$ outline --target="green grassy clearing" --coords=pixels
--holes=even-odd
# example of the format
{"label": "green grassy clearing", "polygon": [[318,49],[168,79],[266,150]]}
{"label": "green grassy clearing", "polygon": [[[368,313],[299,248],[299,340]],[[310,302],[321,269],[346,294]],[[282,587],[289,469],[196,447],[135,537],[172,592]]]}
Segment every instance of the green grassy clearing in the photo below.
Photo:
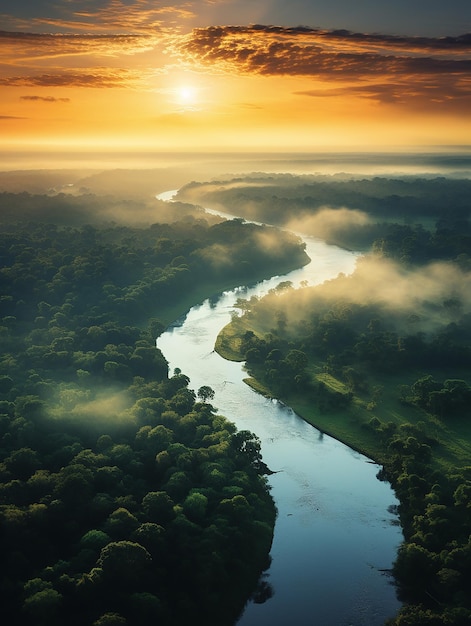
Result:
{"label": "green grassy clearing", "polygon": [[[438,441],[438,445],[433,448],[433,462],[438,469],[449,470],[471,464],[471,422],[454,418],[442,420],[416,407],[400,402],[400,388],[404,385],[409,386],[425,372],[408,372],[388,375],[368,375],[368,390],[355,394],[351,404],[346,409],[321,411],[308,396],[298,392],[287,394],[278,398],[288,405],[305,420],[320,430],[347,444],[354,449],[381,463],[387,457],[388,451],[384,447],[378,434],[368,424],[374,416],[384,424],[391,422],[399,427],[404,424],[411,424],[420,428],[425,435]],[[224,358],[235,361],[242,361],[243,357],[240,352],[241,337],[245,331],[251,330],[261,337],[269,328],[257,328],[251,324],[251,320],[246,318],[237,318],[222,329],[217,339],[215,349]],[[312,378],[325,384],[330,390],[343,393],[348,391],[346,384],[324,371],[323,362],[309,365],[309,372]],[[268,397],[273,397],[273,392],[257,378],[257,368],[253,368],[253,376],[245,380],[254,390]],[[444,370],[434,372],[434,377],[439,380],[451,377],[451,372]],[[466,378],[466,372],[454,372],[453,377]]]}

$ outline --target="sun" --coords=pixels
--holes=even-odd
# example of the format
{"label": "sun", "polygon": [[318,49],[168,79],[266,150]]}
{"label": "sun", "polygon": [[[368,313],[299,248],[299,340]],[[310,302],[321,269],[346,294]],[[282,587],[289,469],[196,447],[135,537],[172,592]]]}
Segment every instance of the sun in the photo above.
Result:
{"label": "sun", "polygon": [[187,106],[195,104],[196,100],[196,91],[194,87],[187,85],[183,85],[177,88],[177,95],[179,102],[183,105],[187,105]]}

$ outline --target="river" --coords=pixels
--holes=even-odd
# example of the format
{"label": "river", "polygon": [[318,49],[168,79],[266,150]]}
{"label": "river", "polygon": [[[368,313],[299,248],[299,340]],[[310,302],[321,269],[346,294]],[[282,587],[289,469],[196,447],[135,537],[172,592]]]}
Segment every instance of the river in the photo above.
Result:
{"label": "river", "polygon": [[[223,360],[213,349],[219,329],[229,322],[236,298],[262,295],[282,281],[290,280],[296,288],[303,280],[312,285],[353,270],[358,255],[307,236],[303,236],[311,263],[302,268],[248,287],[242,287],[226,292],[193,307],[186,316],[173,324],[159,338],[157,344],[169,362],[171,371],[177,367],[191,379],[190,387],[196,390],[203,385],[210,385],[215,391],[214,405],[241,430],[248,429],[261,439],[263,459],[274,472],[269,481],[278,512],[271,554],[272,562],[265,579],[273,589],[273,596],[263,604],[249,602],[237,626],[284,626],[291,623],[301,626],[380,626],[400,608],[389,573],[402,535],[391,507],[398,503],[390,486],[376,478],[379,467],[367,458],[314,428],[299,417],[288,407],[260,396],[242,382],[246,374],[241,364]],[[158,199],[169,200],[175,192],[160,193]]]}

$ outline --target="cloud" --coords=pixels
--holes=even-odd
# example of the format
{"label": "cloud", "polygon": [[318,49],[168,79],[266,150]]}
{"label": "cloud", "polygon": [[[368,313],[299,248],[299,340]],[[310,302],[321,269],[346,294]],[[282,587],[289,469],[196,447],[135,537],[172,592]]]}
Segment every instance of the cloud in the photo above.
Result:
{"label": "cloud", "polygon": [[28,118],[17,116],[4,115],[0,115],[0,120],[21,120],[28,119]]}
{"label": "cloud", "polygon": [[193,11],[189,9],[189,3],[184,3],[180,6],[171,5],[165,2],[157,2],[153,0],[137,0],[131,5],[121,0],[111,0],[107,6],[100,10],[83,10],[75,12],[75,16],[84,20],[92,25],[109,26],[127,31],[147,31],[162,27],[163,23],[172,23],[172,20],[178,20],[191,18],[195,15]]}
{"label": "cloud", "polygon": [[263,110],[263,106],[248,102],[241,102],[236,105],[240,108],[244,109],[253,110]]}
{"label": "cloud", "polygon": [[[98,0],[85,3],[55,3],[48,17],[37,15],[26,22],[16,21],[16,26],[29,30],[0,31],[0,64],[6,68],[0,79],[0,86],[63,86],[153,88],[156,73],[169,71],[171,63],[189,69],[249,75],[299,77],[331,83],[328,89],[314,88],[296,92],[301,97],[332,97],[353,96],[381,104],[432,108],[464,113],[471,103],[471,33],[455,37],[405,37],[351,32],[347,30],[325,30],[306,27],[289,28],[263,25],[241,26],[214,26],[196,29],[186,35],[180,29],[187,19],[195,17],[191,2],[179,1],[170,5],[160,0]],[[111,69],[112,65],[130,68],[130,61],[122,57],[139,55],[140,71]],[[51,32],[28,32],[47,27]],[[206,0],[202,4],[220,4]],[[159,55],[166,52],[165,62]],[[13,24],[11,19],[2,23]]]}
{"label": "cloud", "polygon": [[400,75],[406,73],[434,74],[456,72],[463,75],[471,71],[471,36],[444,39],[410,38],[349,33],[349,31],[324,31],[306,28],[285,28],[269,26],[257,26],[247,27],[227,26],[196,29],[184,39],[181,48],[184,54],[188,54],[198,61],[225,64],[236,71],[268,75],[321,76],[335,77],[352,76]]}
{"label": "cloud", "polygon": [[58,98],[50,96],[45,97],[41,96],[20,96],[20,100],[34,101],[49,102],[53,103],[54,102],[70,102],[70,98]]}
{"label": "cloud", "polygon": [[0,74],[0,86],[40,86],[55,87],[59,86],[147,88],[152,85],[157,71],[154,64],[148,62],[148,68],[132,69],[132,64],[121,57],[156,50],[157,35],[140,34],[62,34],[0,31],[0,66],[3,70]]}
{"label": "cloud", "polygon": [[0,86],[29,87],[76,87],[99,88],[121,88],[126,87],[130,88],[137,87],[141,78],[141,73],[137,73],[131,70],[104,68],[98,68],[86,71],[77,71],[73,70],[65,71],[58,70],[57,73],[45,73],[36,75],[18,76],[13,76],[0,78]]}
{"label": "cloud", "polygon": [[0,15],[3,24],[8,24],[10,28],[21,29],[35,27],[43,29],[47,27],[51,30],[67,31],[74,33],[116,32],[127,33],[154,33],[163,28],[175,28],[180,21],[192,18],[196,15],[191,8],[191,3],[185,1],[169,3],[161,0],[135,0],[131,2],[127,0],[97,0],[93,2],[69,2],[55,3],[51,6],[35,12],[33,6],[31,10],[32,16],[27,20],[9,15]]}
{"label": "cloud", "polygon": [[350,84],[346,86],[309,90],[294,92],[295,95],[319,98],[331,98],[347,96],[354,96],[375,101],[382,104],[403,104],[410,108],[422,108],[425,104],[429,110],[436,110],[441,108],[452,109],[458,112],[462,110],[464,114],[471,105],[471,81],[467,76],[445,75],[438,80],[434,77],[428,76],[415,76],[412,82],[409,75],[403,78],[397,77],[389,82],[382,81],[378,82],[371,81],[366,84],[360,85]]}
{"label": "cloud", "polygon": [[307,27],[287,28],[272,26],[255,25],[250,27],[230,26],[200,28],[174,42],[173,52],[187,61],[192,60],[194,64],[208,65],[230,73],[253,74],[268,76],[301,76],[335,83],[339,86],[323,91],[317,89],[302,91],[297,94],[319,97],[330,97],[348,94],[371,99],[382,103],[409,104],[411,99],[426,100],[433,104],[449,106],[452,100],[471,99],[471,34],[445,38],[404,37],[312,29]]}
{"label": "cloud", "polygon": [[76,34],[66,33],[62,34],[0,31],[0,55],[17,65],[22,61],[30,59],[50,59],[68,56],[80,55],[111,56],[131,55],[153,49],[155,42],[155,36],[140,34]]}

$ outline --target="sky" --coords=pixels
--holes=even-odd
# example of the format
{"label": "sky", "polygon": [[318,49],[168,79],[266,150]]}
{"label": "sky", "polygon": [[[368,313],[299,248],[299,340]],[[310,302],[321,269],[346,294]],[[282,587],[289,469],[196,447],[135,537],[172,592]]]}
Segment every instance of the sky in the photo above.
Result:
{"label": "sky", "polygon": [[165,0],[35,0],[31,2],[0,0],[0,141],[2,150],[63,150],[244,151],[389,150],[436,149],[471,145],[471,2],[467,0],[356,0],[207,0],[172,2]]}

